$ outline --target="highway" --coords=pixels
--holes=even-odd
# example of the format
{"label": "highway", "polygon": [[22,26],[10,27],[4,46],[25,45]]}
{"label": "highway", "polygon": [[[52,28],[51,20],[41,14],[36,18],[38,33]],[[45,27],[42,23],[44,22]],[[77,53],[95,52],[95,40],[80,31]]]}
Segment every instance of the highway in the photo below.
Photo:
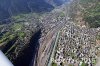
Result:
{"label": "highway", "polygon": [[47,66],[51,66],[53,57],[54,57],[56,46],[57,48],[57,43],[59,38],[60,32],[59,30],[56,36],[56,39],[52,48],[51,55],[50,54]]}
{"label": "highway", "polygon": [[[56,38],[57,38],[57,34],[59,34],[59,29],[60,31],[62,27],[66,25],[67,20],[63,21],[63,22],[58,24],[58,25],[55,26],[55,28],[50,30],[47,34],[45,39],[41,45],[40,43],[40,46],[38,54],[37,61],[36,60],[35,64],[34,66],[36,66],[36,65],[39,66],[47,66],[49,64],[47,64],[51,54],[54,44],[52,43],[54,43]],[[37,65],[36,63],[37,62]]]}
{"label": "highway", "polygon": [[57,44],[58,38],[59,38],[60,30],[67,24],[69,20],[68,21],[68,16],[66,15],[65,17],[67,18],[64,18],[59,21],[58,22],[55,26],[56,27],[51,28],[48,32],[45,37],[46,38],[42,40],[44,41],[40,44],[39,52],[38,50],[38,55],[34,64],[32,65],[35,66],[50,66],[51,62],[52,59],[51,59],[54,55],[55,48]]}

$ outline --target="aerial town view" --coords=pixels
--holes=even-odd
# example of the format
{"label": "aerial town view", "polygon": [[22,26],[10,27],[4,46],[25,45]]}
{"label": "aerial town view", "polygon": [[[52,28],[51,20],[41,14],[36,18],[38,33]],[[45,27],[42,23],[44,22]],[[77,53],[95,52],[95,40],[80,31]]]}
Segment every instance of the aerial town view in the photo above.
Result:
{"label": "aerial town view", "polygon": [[100,66],[100,1],[98,0],[0,0],[0,66]]}

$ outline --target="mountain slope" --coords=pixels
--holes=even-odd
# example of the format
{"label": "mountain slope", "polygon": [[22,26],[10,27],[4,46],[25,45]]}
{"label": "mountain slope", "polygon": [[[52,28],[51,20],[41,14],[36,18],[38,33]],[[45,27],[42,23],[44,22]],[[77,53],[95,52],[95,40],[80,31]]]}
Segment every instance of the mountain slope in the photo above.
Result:
{"label": "mountain slope", "polygon": [[47,3],[43,0],[1,0],[0,3],[0,15],[6,15],[4,16],[0,16],[0,21],[13,15],[16,15],[22,13],[36,12],[43,12],[52,10],[54,7],[51,5]]}
{"label": "mountain slope", "polygon": [[52,10],[53,8],[54,10],[54,5],[58,5],[56,6],[61,5],[65,2],[69,0],[0,0],[0,15],[4,15],[2,16],[0,16],[0,21],[1,21],[10,17],[13,15],[16,15],[24,13],[36,12],[40,13],[41,12],[47,12]]}

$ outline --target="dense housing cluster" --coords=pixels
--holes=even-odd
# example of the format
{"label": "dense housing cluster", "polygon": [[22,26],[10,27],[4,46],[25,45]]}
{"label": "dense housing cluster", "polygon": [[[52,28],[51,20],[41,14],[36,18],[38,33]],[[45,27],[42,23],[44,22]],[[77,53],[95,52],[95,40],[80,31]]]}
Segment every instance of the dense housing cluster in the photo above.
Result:
{"label": "dense housing cluster", "polygon": [[64,66],[69,65],[70,65],[79,66],[77,65],[84,66],[94,66],[96,63],[97,59],[98,49],[97,50],[98,45],[96,45],[96,37],[98,30],[95,28],[81,28],[77,26],[75,26],[73,22],[71,23],[70,21],[68,25],[67,23],[66,25],[61,31],[61,32],[58,42],[57,48],[55,49],[55,53],[54,60],[52,60],[56,63],[58,64],[56,65],[61,65],[62,63],[66,65]]}

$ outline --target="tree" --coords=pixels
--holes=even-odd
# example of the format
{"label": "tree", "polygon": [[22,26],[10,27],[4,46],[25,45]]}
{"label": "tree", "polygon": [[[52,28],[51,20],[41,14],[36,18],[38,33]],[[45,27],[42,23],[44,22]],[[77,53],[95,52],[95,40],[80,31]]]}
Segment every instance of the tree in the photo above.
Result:
{"label": "tree", "polygon": [[58,65],[54,62],[52,62],[52,66],[56,66]]}

